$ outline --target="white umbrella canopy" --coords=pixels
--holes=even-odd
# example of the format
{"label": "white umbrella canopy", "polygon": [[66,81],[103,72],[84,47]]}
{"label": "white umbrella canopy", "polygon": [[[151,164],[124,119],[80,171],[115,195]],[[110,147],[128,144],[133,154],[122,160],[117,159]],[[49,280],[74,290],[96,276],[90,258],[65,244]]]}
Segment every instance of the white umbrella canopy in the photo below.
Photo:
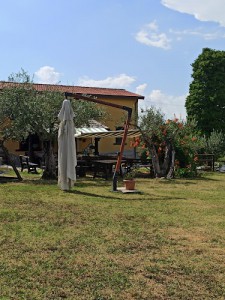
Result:
{"label": "white umbrella canopy", "polygon": [[76,169],[75,169],[77,165],[76,150],[75,140],[74,136],[75,132],[73,119],[74,117],[74,113],[71,104],[69,100],[65,99],[63,102],[62,107],[58,115],[60,122],[58,134],[58,183],[59,187],[63,190],[70,190],[74,184],[76,180]]}

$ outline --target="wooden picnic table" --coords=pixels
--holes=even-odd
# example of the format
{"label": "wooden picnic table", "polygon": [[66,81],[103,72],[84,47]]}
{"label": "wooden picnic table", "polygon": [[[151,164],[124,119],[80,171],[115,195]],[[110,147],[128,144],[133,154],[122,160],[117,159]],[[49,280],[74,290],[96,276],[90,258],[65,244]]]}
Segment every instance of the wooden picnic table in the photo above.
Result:
{"label": "wooden picnic table", "polygon": [[[103,159],[99,160],[93,160],[92,162],[94,173],[93,179],[94,178],[100,176],[100,175],[98,174],[102,173],[102,175],[101,177],[105,178],[107,180],[112,173],[113,166],[115,166],[117,162],[117,160],[115,159]],[[122,169],[120,165],[120,174],[122,177]],[[126,160],[122,160],[121,163],[124,163],[125,161]]]}
{"label": "wooden picnic table", "polygon": [[88,170],[89,166],[87,160],[82,159],[78,159],[77,162],[76,170],[76,174],[80,177],[82,177],[86,176],[86,171]]}

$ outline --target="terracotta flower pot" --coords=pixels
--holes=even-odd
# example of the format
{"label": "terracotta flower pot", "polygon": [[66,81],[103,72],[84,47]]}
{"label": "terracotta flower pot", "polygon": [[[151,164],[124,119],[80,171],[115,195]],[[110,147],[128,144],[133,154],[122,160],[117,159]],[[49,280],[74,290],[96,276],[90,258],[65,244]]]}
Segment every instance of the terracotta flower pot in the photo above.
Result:
{"label": "terracotta flower pot", "polygon": [[123,181],[125,185],[126,190],[134,190],[135,188],[135,180],[133,179],[125,179],[127,180],[123,180]]}

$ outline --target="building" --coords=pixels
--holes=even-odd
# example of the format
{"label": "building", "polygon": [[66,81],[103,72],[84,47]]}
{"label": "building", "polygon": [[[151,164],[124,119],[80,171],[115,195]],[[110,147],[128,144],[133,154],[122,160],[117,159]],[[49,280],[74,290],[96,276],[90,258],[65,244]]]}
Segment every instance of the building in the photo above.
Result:
{"label": "building", "polygon": [[[96,129],[96,121],[91,129],[89,127],[89,135],[82,136],[82,130],[79,128],[81,135],[76,137],[77,151],[78,153],[82,153],[86,151],[92,151],[94,147],[90,147],[94,142],[98,141],[98,152],[101,154],[110,153],[115,153],[119,151],[119,147],[121,143],[121,135],[116,135],[115,132],[123,129],[124,119],[124,111],[120,109],[106,105],[98,104],[103,107],[109,117],[104,123],[98,124],[98,131],[109,131],[112,133],[107,135],[107,137],[98,136],[94,129],[94,125]],[[61,85],[43,84],[35,84],[34,82],[33,86],[38,92],[49,91],[58,91],[64,93],[69,93],[79,95],[90,95],[106,103],[111,103],[132,108],[132,123],[135,123],[135,117],[138,113],[138,101],[144,99],[143,96],[130,92],[124,89],[102,88],[74,86]],[[22,142],[11,141],[7,141],[6,145],[10,152],[17,154],[24,154],[27,150],[27,141]],[[34,149],[41,150],[42,146],[38,136],[33,135],[30,139],[30,143],[32,143]],[[133,155],[133,149],[130,145],[129,141],[127,141],[124,152]],[[0,81],[0,89],[6,86],[9,87],[16,83]],[[79,101],[78,99],[73,101]]]}

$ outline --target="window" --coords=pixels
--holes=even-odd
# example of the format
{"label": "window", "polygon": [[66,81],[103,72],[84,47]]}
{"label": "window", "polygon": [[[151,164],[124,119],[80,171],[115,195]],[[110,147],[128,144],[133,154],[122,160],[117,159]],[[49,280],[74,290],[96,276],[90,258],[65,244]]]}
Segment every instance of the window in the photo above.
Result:
{"label": "window", "polygon": [[[121,145],[122,141],[122,137],[116,137],[115,139],[115,143],[113,144],[117,145]],[[118,126],[120,127],[116,127],[116,130],[124,130],[124,127]]]}
{"label": "window", "polygon": [[22,151],[28,151],[29,149],[30,146],[33,151],[38,150],[40,149],[40,140],[37,134],[30,134],[26,140],[22,140],[19,144],[19,150]]}

